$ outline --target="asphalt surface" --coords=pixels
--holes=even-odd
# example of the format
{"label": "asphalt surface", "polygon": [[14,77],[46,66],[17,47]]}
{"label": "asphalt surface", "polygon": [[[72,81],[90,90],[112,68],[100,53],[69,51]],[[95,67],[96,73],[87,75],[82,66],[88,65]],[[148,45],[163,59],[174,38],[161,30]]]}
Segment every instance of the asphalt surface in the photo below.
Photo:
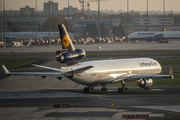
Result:
{"label": "asphalt surface", "polygon": [[[116,87],[108,87],[109,92],[105,94],[101,93],[101,87],[95,87],[95,93],[91,94],[87,93],[83,93],[84,86],[80,85],[69,80],[65,78],[59,81],[58,79],[51,77],[47,77],[45,80],[40,77],[32,76],[9,76],[0,80],[0,120],[33,120],[31,119],[39,120],[110,120],[133,119],[139,119],[174,120],[179,120],[180,116],[180,103],[179,105],[180,97],[180,87],[153,87],[149,90],[145,90],[139,87],[129,87],[129,93],[125,94],[119,94]],[[153,43],[135,43],[124,44],[126,43],[112,44],[110,48],[108,43],[101,46],[103,51],[114,50],[118,50],[116,49],[124,50],[128,49],[133,50],[149,50],[150,48],[154,50],[179,50],[180,46],[179,41],[173,41],[165,44]],[[23,48],[13,48],[1,49],[1,52],[38,52],[48,52],[46,51],[52,52],[56,51],[59,46],[54,47],[47,47],[43,47]],[[98,45],[79,45],[75,48],[82,48],[80,46],[84,47],[86,51],[97,50]],[[18,70],[19,71],[45,71],[47,70],[31,67]],[[53,60],[43,64],[44,65],[53,67],[57,68],[58,63]],[[54,108],[54,106],[62,107],[63,106],[67,108]]]}
{"label": "asphalt surface", "polygon": [[[86,51],[126,51],[143,50],[180,50],[180,41],[169,41],[169,43],[165,43],[151,42],[141,42],[135,43],[129,42],[131,43],[123,42],[117,42],[109,44],[107,43],[96,44],[84,45],[85,44],[74,45],[76,49],[77,48],[81,48],[85,50]],[[35,46],[27,48],[28,47],[13,48],[15,47],[8,47],[5,49],[2,47],[0,47],[1,54],[2,53],[9,53],[13,52],[18,53],[38,52],[54,52],[58,50],[62,49],[61,45],[54,45],[50,46]],[[101,49],[98,49],[98,47],[101,47]]]}

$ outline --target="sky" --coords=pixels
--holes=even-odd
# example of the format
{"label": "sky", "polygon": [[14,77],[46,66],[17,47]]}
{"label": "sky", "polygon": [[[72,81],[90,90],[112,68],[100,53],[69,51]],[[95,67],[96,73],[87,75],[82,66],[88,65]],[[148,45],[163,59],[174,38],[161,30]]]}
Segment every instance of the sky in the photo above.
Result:
{"label": "sky", "polygon": [[[100,3],[100,9],[106,10],[105,9],[117,11],[121,9],[124,11],[127,11],[127,0],[102,0]],[[35,0],[5,0],[5,9],[8,10],[20,10],[20,7],[30,6],[31,7],[35,7]],[[147,0],[129,0],[129,10],[142,11],[146,11],[147,9]],[[180,11],[180,6],[179,8],[180,2],[180,0],[165,0],[165,6],[166,11],[172,10],[175,11]],[[164,0],[148,0],[149,5],[148,7],[149,11],[154,10],[158,10],[163,11],[163,2]],[[65,7],[69,6],[68,5],[68,0],[53,0],[51,1],[58,2],[58,9],[61,10]],[[74,7],[78,7],[79,10],[81,7],[81,3],[80,5],[79,0],[69,0],[69,5]],[[43,3],[48,1],[50,0],[37,0],[38,8],[38,10],[43,10]],[[98,8],[97,2],[90,2],[90,9],[93,10],[97,10]],[[1,2],[0,4],[1,6]]]}

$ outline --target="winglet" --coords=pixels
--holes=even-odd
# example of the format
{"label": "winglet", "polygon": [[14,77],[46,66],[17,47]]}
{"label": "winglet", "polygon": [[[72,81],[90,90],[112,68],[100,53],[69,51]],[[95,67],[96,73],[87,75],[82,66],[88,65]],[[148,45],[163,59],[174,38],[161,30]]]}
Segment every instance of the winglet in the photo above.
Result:
{"label": "winglet", "polygon": [[170,67],[169,70],[169,76],[173,79],[174,79],[172,67]]}
{"label": "winglet", "polygon": [[9,72],[5,66],[3,64],[2,66],[5,72],[5,74],[9,74]]}

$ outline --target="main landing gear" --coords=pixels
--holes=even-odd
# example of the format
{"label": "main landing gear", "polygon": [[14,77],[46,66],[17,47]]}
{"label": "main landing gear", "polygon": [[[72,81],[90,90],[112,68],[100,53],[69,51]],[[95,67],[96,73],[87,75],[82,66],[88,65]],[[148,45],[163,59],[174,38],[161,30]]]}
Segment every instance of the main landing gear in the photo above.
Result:
{"label": "main landing gear", "polygon": [[[94,93],[94,87],[90,86],[86,87],[84,87],[84,93]],[[108,88],[104,86],[103,87],[101,90],[102,93],[107,93],[108,92]]]}
{"label": "main landing gear", "polygon": [[118,88],[118,93],[128,93],[128,88],[125,88],[125,81],[123,80],[121,81],[122,85],[122,88]]}
{"label": "main landing gear", "polygon": [[102,93],[107,93],[108,92],[108,88],[104,86],[107,84],[100,84],[103,86],[101,90]]}
{"label": "main landing gear", "polygon": [[90,87],[84,87],[84,93],[94,93],[94,87],[88,86]]}
{"label": "main landing gear", "polygon": [[[118,93],[128,93],[128,88],[125,87],[125,81],[123,80],[120,82],[122,83],[122,87],[120,88],[118,88]],[[94,87],[92,86],[87,86],[89,87],[84,87],[84,93],[94,93]],[[103,88],[102,86],[101,92],[103,93],[107,93],[108,92],[108,88],[104,86],[107,84],[102,84]]]}
{"label": "main landing gear", "polygon": [[101,90],[102,93],[107,93],[108,92],[108,88],[107,87],[103,87]]}

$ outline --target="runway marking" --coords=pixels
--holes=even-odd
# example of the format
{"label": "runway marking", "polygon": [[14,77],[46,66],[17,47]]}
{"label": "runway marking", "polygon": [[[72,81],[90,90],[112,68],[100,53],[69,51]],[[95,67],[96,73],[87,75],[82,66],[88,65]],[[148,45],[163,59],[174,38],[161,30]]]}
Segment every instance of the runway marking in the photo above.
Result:
{"label": "runway marking", "polygon": [[[130,102],[139,103],[139,101],[134,101],[128,100],[119,100],[115,99],[105,98],[98,96],[99,99],[109,100],[120,101],[126,101]],[[162,105],[163,103],[152,103],[157,105]],[[151,103],[153,102],[146,102],[140,101],[142,103]]]}
{"label": "runway marking", "polygon": [[34,83],[24,87],[19,89],[15,89],[17,90],[20,90],[30,87],[39,83],[45,80],[51,76],[46,77],[46,78]]}
{"label": "runway marking", "polygon": [[150,91],[164,91],[164,89],[150,89]]}

